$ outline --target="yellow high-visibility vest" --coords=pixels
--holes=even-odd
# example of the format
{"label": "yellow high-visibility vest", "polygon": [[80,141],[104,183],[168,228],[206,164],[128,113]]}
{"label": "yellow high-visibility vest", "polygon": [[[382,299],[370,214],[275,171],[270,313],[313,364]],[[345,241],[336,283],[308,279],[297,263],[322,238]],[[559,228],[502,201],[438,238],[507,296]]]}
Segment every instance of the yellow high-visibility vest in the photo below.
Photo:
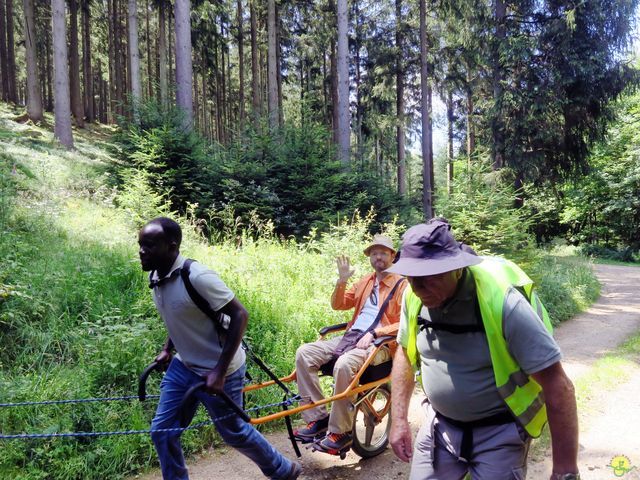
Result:
{"label": "yellow high-visibility vest", "polygon": [[[479,264],[468,267],[474,278],[481,315],[487,338],[492,362],[496,386],[501,397],[514,415],[531,436],[538,437],[547,420],[546,408],[543,393],[540,385],[523,371],[510,354],[503,333],[503,306],[507,292],[512,287],[518,288],[531,304],[548,331],[553,332],[548,314],[533,287],[533,281],[516,265],[511,261],[497,257],[483,257],[483,261]],[[417,369],[419,363],[419,357],[416,344],[418,329],[417,319],[423,304],[409,286],[406,292],[405,303],[408,325],[408,335],[407,354],[409,359]]]}

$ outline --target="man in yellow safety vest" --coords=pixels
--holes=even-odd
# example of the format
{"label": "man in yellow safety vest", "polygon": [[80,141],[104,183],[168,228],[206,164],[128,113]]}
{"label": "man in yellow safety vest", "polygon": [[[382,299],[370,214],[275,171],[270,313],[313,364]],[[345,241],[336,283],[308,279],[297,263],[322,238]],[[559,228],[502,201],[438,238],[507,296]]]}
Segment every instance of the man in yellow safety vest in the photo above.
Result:
{"label": "man in yellow safety vest", "polygon": [[[577,464],[578,426],[574,387],[560,364],[561,352],[552,335],[548,315],[533,288],[533,283],[521,269],[511,262],[497,257],[481,257],[454,239],[448,223],[439,219],[410,228],[403,237],[402,248],[393,266],[386,271],[407,276],[410,286],[404,294],[398,341],[401,346],[395,355],[392,376],[392,426],[390,440],[395,453],[401,460],[412,463],[410,479],[415,480],[459,480],[469,471],[474,480],[525,479],[526,459],[531,438],[539,436],[548,420],[552,439],[553,465],[551,480],[579,480]],[[426,398],[424,405],[427,421],[421,428],[413,445],[407,418],[408,406],[414,383],[414,368],[420,370]]]}

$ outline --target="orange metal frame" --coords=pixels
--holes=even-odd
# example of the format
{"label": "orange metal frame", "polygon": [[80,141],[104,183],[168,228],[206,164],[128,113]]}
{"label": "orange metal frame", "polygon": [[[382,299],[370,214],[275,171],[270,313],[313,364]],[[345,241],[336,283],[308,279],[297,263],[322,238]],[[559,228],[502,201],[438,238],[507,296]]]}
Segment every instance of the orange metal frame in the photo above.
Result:
{"label": "orange metal frame", "polygon": [[[396,340],[391,338],[376,347],[371,353],[346,389],[341,392],[317,402],[314,402],[260,417],[251,419],[251,424],[261,424],[296,414],[314,407],[330,403],[337,400],[341,400],[376,388],[390,381],[390,375],[375,381],[360,385],[359,381],[364,372],[371,364],[376,355],[381,348]],[[259,384],[248,385],[244,387],[243,392],[249,392],[254,391],[277,384],[273,379]],[[296,376],[295,369],[292,373],[279,379],[282,383],[288,383],[296,380]],[[365,400],[372,413],[377,414],[371,403]]]}

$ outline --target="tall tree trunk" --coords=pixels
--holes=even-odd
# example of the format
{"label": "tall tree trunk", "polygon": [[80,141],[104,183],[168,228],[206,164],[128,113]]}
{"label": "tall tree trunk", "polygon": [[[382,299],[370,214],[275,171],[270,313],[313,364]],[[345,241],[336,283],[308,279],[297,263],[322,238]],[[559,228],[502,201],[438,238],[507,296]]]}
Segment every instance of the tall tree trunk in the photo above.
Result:
{"label": "tall tree trunk", "polygon": [[207,80],[207,76],[208,72],[206,68],[204,68],[202,74],[202,98],[203,114],[202,121],[202,130],[205,136],[209,139],[209,117],[207,116],[208,110],[208,103]]}
{"label": "tall tree trunk", "polygon": [[220,72],[218,48],[218,41],[217,38],[214,42],[214,62],[213,69],[214,67],[215,91],[215,104],[216,126],[215,138],[218,143],[222,143],[222,119],[221,110],[222,98]]}
{"label": "tall tree trunk", "polygon": [[350,163],[350,124],[349,91],[348,45],[348,0],[337,0],[337,56],[338,90],[338,142],[339,158],[344,167],[348,167]]}
{"label": "tall tree trunk", "polygon": [[304,127],[306,123],[305,112],[306,107],[305,104],[305,98],[308,92],[307,92],[305,84],[305,63],[306,59],[303,57],[301,57],[298,64],[298,70],[300,86],[299,110],[301,125]]}
{"label": "tall tree trunk", "polygon": [[151,52],[151,43],[150,26],[150,20],[149,16],[150,8],[149,0],[146,0],[145,17],[146,48],[147,62],[147,82],[148,98],[151,99],[153,98],[153,75],[152,77],[153,66]]}
{"label": "tall tree trunk", "polygon": [[431,88],[429,80],[429,67],[426,12],[426,0],[420,0],[420,64],[421,98],[422,147],[423,167],[422,171],[423,181],[423,193],[422,198],[424,219],[429,221],[433,216],[433,151],[432,128],[432,97]]}
{"label": "tall tree trunk", "polygon": [[276,9],[275,0],[267,0],[268,12],[268,21],[267,25],[268,39],[268,110],[269,126],[271,130],[275,130],[279,123],[279,114],[277,68],[277,36]]}
{"label": "tall tree trunk", "polygon": [[361,44],[361,36],[360,19],[359,0],[354,0],[354,12],[356,25],[355,30],[355,78],[356,100],[356,152],[356,156],[358,163],[363,162],[363,136],[362,132],[363,118],[363,113],[361,87],[362,78],[361,77],[361,60],[360,56]]}
{"label": "tall tree trunk", "polygon": [[336,45],[335,40],[331,38],[330,47],[330,77],[331,99],[331,116],[333,140],[336,145],[339,143],[339,127],[340,123],[339,119],[338,78],[337,64]]}
{"label": "tall tree trunk", "polygon": [[23,0],[23,6],[25,21],[24,29],[25,45],[26,74],[27,90],[27,113],[30,120],[37,123],[43,119],[43,109],[38,70],[36,54],[35,22],[33,0]]}
{"label": "tall tree trunk", "polygon": [[446,105],[447,109],[447,122],[448,130],[447,137],[448,141],[447,156],[447,190],[450,196],[453,191],[454,167],[454,130],[453,126],[454,122],[454,109],[452,92],[449,90],[447,93]]}
{"label": "tall tree trunk", "polygon": [[467,119],[466,117],[467,129],[467,169],[469,173],[471,169],[472,158],[475,153],[476,143],[474,123],[474,105],[472,93],[472,89],[470,88],[469,77],[467,78],[468,86],[466,94],[466,111]]}
{"label": "tall tree trunk", "polygon": [[98,83],[101,90],[100,103],[100,121],[106,124],[109,120],[109,95],[108,82],[103,79],[102,72],[102,65],[100,61],[98,64]]}
{"label": "tall tree trunk", "polygon": [[123,114],[128,114],[125,105],[130,97],[131,93],[131,72],[129,58],[130,60],[130,45],[128,39],[128,34],[129,30],[128,25],[129,21],[128,10],[128,0],[119,0],[120,10],[120,43],[125,47],[120,49],[121,53],[121,65],[123,66],[122,85],[122,92]]}
{"label": "tall tree trunk", "polygon": [[493,169],[496,170],[504,167],[504,150],[505,146],[504,129],[504,123],[502,119],[503,89],[503,68],[500,59],[500,52],[506,40],[506,31],[505,27],[506,7],[504,0],[495,0],[494,18],[495,22],[495,34],[494,45],[492,53],[492,71],[493,93],[494,107],[491,120],[493,141],[492,144]]}
{"label": "tall tree trunk", "polygon": [[66,23],[65,0],[52,0],[52,27],[54,62],[55,89],[54,98],[54,107],[55,117],[54,136],[61,144],[70,149],[73,148],[73,138],[71,124],[70,95],[69,82],[68,59],[66,29]]}
{"label": "tall tree trunk", "polygon": [[[124,28],[122,32],[123,36],[121,36],[126,47],[123,52],[124,57],[122,63],[125,67],[126,71],[125,84],[123,91],[126,92],[124,99],[127,105],[129,105],[132,97],[132,82],[131,77],[132,73],[131,66],[131,44],[129,40],[129,6],[128,4],[129,0],[122,0],[122,17],[124,20]],[[127,107],[126,112],[129,117],[131,117],[133,112]],[[139,48],[138,50],[138,66],[139,64]]]}
{"label": "tall tree trunk", "polygon": [[[322,84],[323,106],[323,113],[327,124],[332,125],[332,120],[330,114],[330,108],[329,89],[328,84],[330,84],[330,80],[327,65],[327,54],[323,52],[322,59]],[[335,144],[336,142],[335,129],[331,128],[334,133],[332,138]]]}
{"label": "tall tree trunk", "polygon": [[220,50],[221,54],[221,66],[220,70],[221,80],[221,106],[223,130],[222,143],[226,144],[228,138],[230,110],[228,98],[230,97],[227,86],[227,57],[225,54],[226,36],[226,32],[222,16],[220,20],[221,42],[221,46]]}
{"label": "tall tree trunk", "polygon": [[190,129],[193,124],[192,73],[191,33],[190,14],[190,0],[176,0],[174,12],[175,20],[175,42],[176,46],[175,50],[176,66],[176,103],[183,113],[183,126]]}
{"label": "tall tree trunk", "polygon": [[18,98],[16,80],[16,63],[14,45],[15,47],[13,10],[13,0],[6,0],[6,14],[7,18],[6,22],[7,38],[7,47],[8,89],[8,100],[14,103],[18,103]]}
{"label": "tall tree trunk", "polygon": [[95,90],[97,90],[97,100],[95,108],[95,115],[98,122],[102,123],[106,123],[106,95],[103,86],[102,73],[102,69],[101,60],[97,60],[97,68],[95,86]]}
{"label": "tall tree trunk", "polygon": [[[38,73],[39,84],[40,90],[40,97],[42,101],[42,105],[43,111],[46,107],[47,97],[47,78],[46,65],[45,67],[46,60],[42,59],[38,64],[36,59]],[[40,52],[36,52],[36,58],[38,54]]]}
{"label": "tall tree trunk", "polygon": [[45,74],[46,82],[46,97],[45,110],[48,112],[52,112],[54,107],[53,106],[53,78],[52,55],[52,51],[51,38],[49,35],[45,35],[45,46],[46,54],[45,56],[46,60],[45,65],[46,70]]}
{"label": "tall tree trunk", "polygon": [[115,32],[114,36],[115,58],[115,84],[116,82],[115,92],[116,112],[121,116],[125,115],[124,107],[126,84],[126,60],[125,49],[123,43],[123,31],[121,17],[121,0],[113,0],[114,12],[114,22]]}
{"label": "tall tree trunk", "polygon": [[84,91],[84,101],[85,117],[88,122],[92,122],[95,120],[94,101],[94,81],[92,69],[91,52],[91,39],[90,16],[90,0],[81,0],[82,24],[83,54],[83,69]]}
{"label": "tall tree trunk", "polygon": [[80,71],[78,33],[78,5],[77,0],[68,0],[70,17],[69,26],[69,65],[70,83],[71,109],[77,126],[81,128],[84,126],[84,114],[83,99],[80,86]]}
{"label": "tall tree trunk", "polygon": [[242,131],[244,127],[245,108],[244,77],[244,33],[242,9],[242,0],[237,0],[237,32],[238,54],[239,76],[239,85],[238,100],[239,104],[238,108],[239,124],[239,130]]}
{"label": "tall tree trunk", "polygon": [[250,6],[250,26],[251,48],[251,63],[252,85],[252,105],[254,125],[257,128],[261,115],[260,81],[260,74],[258,62],[257,28],[257,21],[254,0],[249,0]]}
{"label": "tall tree trunk", "polygon": [[168,104],[168,76],[167,67],[168,63],[166,37],[167,39],[166,28],[166,4],[164,0],[161,0],[158,6],[158,37],[159,79],[160,101],[161,105],[165,108]]}
{"label": "tall tree trunk", "polygon": [[282,43],[280,15],[278,10],[276,7],[276,61],[277,83],[278,105],[278,120],[280,126],[284,124],[283,107],[282,77]]}
{"label": "tall tree trunk", "polygon": [[116,113],[117,101],[117,97],[116,93],[117,85],[116,74],[117,60],[115,40],[116,31],[115,26],[115,17],[116,13],[115,8],[115,0],[107,0],[108,30],[109,28],[108,43],[109,54],[108,59],[108,73],[109,99],[108,114],[109,122],[113,122]]}
{"label": "tall tree trunk", "polygon": [[[168,55],[168,79],[175,79],[175,62],[174,54],[175,26],[175,20],[172,14],[173,10],[169,2],[168,7],[169,16],[168,14],[167,19],[167,23],[168,45],[167,51]],[[169,100],[171,103],[171,99],[175,98],[175,89],[171,88],[168,92],[169,96]]]}
{"label": "tall tree trunk", "polygon": [[[263,48],[259,48],[259,58],[260,86],[260,90],[261,110],[263,117],[266,115],[268,120],[268,95],[267,88],[268,90],[267,82],[268,71],[267,58],[268,52]],[[264,25],[265,30],[267,25]]]}
{"label": "tall tree trunk", "polygon": [[404,130],[405,116],[404,83],[404,66],[401,58],[406,54],[403,50],[403,37],[402,0],[396,0],[395,4],[396,12],[396,112],[397,116],[396,120],[397,154],[397,182],[398,194],[403,197],[406,196],[406,171],[405,138]]}
{"label": "tall tree trunk", "polygon": [[0,62],[1,88],[2,100],[8,101],[9,93],[8,59],[7,44],[6,19],[6,10],[4,1],[0,1]]}
{"label": "tall tree trunk", "polygon": [[137,4],[137,0],[128,0],[128,28],[129,50],[129,58],[131,77],[131,97],[134,119],[137,123],[139,119],[138,112],[140,103],[142,99],[142,88],[140,70],[140,57],[138,31]]}
{"label": "tall tree trunk", "polygon": [[[198,87],[198,71],[194,69],[193,74],[193,89],[192,93],[194,114],[194,126],[196,131],[200,131],[200,103]],[[201,56],[196,56],[196,63],[201,60]]]}

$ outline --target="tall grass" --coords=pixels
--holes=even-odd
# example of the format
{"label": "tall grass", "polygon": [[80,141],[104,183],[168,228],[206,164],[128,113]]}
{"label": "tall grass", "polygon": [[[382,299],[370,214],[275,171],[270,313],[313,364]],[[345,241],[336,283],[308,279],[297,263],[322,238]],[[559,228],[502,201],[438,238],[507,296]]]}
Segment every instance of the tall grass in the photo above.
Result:
{"label": "tall grass", "polygon": [[[151,215],[168,211],[163,203],[148,190],[143,178],[131,179],[129,191],[116,192],[106,187],[103,165],[107,153],[92,137],[78,138],[76,152],[58,150],[47,131],[0,120],[0,232],[0,342],[0,396],[1,402],[128,395],[134,395],[138,374],[154,357],[167,334],[154,308],[136,253],[136,230]],[[371,269],[362,252],[373,216],[342,218],[326,232],[312,231],[303,242],[275,237],[271,224],[257,219],[242,225],[226,210],[223,231],[213,231],[190,216],[180,219],[184,232],[183,252],[217,271],[251,312],[247,336],[255,351],[280,375],[288,374],[293,368],[295,349],[302,343],[315,339],[319,327],[348,320],[349,312],[332,312],[328,302],[336,277],[335,256],[344,253],[351,257],[358,277]],[[31,479],[88,479],[121,478],[157,462],[148,435],[1,441],[0,478]],[[127,402],[0,409],[0,431],[4,434],[26,432],[105,431],[148,428],[155,404]],[[557,298],[550,311],[563,309],[568,295],[545,296],[567,286],[576,276],[544,262],[537,273],[547,304]],[[185,433],[183,441],[187,454],[219,442],[212,427]],[[281,399],[277,391],[248,399],[252,405]],[[392,223],[383,228],[397,240],[402,227]],[[205,240],[200,232],[209,231],[214,242]],[[581,304],[569,302],[567,311]],[[158,375],[149,389],[157,389]],[[580,282],[590,281],[586,272]],[[41,134],[24,135],[32,130]]]}
{"label": "tall grass", "polygon": [[583,311],[597,299],[600,293],[600,285],[592,270],[590,263],[586,261],[576,261],[576,259],[558,257],[547,254],[541,254],[536,262],[532,263],[528,272],[536,282],[542,300],[550,315],[553,324],[557,325],[573,316],[577,313]]}

